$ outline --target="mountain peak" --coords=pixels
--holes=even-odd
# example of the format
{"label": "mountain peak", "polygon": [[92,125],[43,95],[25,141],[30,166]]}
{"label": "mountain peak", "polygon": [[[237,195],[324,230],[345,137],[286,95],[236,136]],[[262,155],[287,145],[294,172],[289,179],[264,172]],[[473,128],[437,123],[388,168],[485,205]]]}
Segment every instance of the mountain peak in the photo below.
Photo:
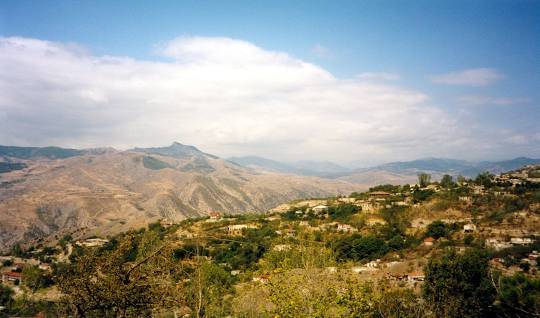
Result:
{"label": "mountain peak", "polygon": [[185,145],[176,141],[175,141],[169,146],[163,147],[141,148],[137,147],[131,150],[133,151],[147,153],[159,154],[178,158],[195,157],[208,157],[212,158],[217,159],[218,157],[201,151],[194,146],[190,145]]}

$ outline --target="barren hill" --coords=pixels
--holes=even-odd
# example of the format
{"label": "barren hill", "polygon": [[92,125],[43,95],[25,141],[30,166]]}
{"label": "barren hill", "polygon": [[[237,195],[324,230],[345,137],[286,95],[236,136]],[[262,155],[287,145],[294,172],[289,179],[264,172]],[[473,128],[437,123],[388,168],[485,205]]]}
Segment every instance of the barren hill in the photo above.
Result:
{"label": "barren hill", "polygon": [[[138,148],[128,151],[83,152],[61,159],[19,157],[18,162],[24,162],[26,168],[0,174],[0,248],[5,248],[19,241],[33,241],[75,231],[76,235],[89,234],[104,235],[121,231],[163,218],[174,220],[205,215],[212,211],[220,211],[226,213],[236,213],[264,211],[293,199],[344,194],[359,190],[359,186],[341,181],[257,171],[240,166],[212,155],[201,152],[196,148],[175,143],[169,147],[155,148]],[[12,161],[16,159],[4,156]]]}

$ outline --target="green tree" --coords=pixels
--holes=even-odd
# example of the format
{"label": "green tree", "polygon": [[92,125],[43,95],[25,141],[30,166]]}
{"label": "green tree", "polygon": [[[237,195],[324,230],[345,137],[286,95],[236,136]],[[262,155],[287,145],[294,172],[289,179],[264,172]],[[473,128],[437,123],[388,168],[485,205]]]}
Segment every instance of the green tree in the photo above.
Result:
{"label": "green tree", "polygon": [[421,173],[419,174],[418,175],[418,183],[421,188],[425,187],[430,184],[431,180],[431,175],[426,173]]}
{"label": "green tree", "polygon": [[345,238],[338,240],[334,248],[337,255],[338,259],[343,261],[349,259],[360,261],[361,260],[370,260],[382,257],[389,251],[389,248],[385,241],[374,236],[363,236],[356,234]]}
{"label": "green tree", "polygon": [[515,317],[519,318],[523,317],[540,317],[540,279],[536,278],[530,278],[521,273],[517,273],[509,277],[502,276],[498,279],[497,290],[497,307],[500,312],[500,316],[505,317]]}
{"label": "green tree", "polygon": [[448,236],[450,233],[450,227],[446,224],[440,220],[436,220],[431,223],[427,226],[426,236],[430,236],[436,239]]}
{"label": "green tree", "polygon": [[179,306],[183,303],[180,291],[182,286],[178,281],[182,276],[182,265],[174,259],[172,244],[158,240],[153,240],[149,237],[143,240],[141,233],[128,233],[118,240],[116,245],[110,246],[106,249],[84,249],[73,259],[71,264],[57,266],[56,275],[60,291],[65,295],[62,300],[68,311],[67,316],[84,317],[92,316],[107,317],[132,317],[149,316],[153,309],[165,309]]}
{"label": "green tree", "polygon": [[423,295],[436,317],[446,318],[461,317],[467,318],[480,317],[494,317],[491,306],[495,298],[495,290],[491,283],[489,275],[489,255],[485,251],[476,249],[468,250],[461,255],[451,248],[438,257],[431,258],[425,269],[426,280],[423,289]]}
{"label": "green tree", "polygon": [[12,289],[7,286],[0,284],[0,306],[10,307],[9,306],[12,301],[12,296],[14,293]]}
{"label": "green tree", "polygon": [[440,184],[443,187],[448,189],[454,187],[455,184],[453,180],[453,177],[447,174],[445,174],[442,178]]}
{"label": "green tree", "polygon": [[486,171],[479,174],[478,175],[475,179],[475,183],[478,185],[481,185],[487,188],[491,187],[492,185],[492,181],[493,175],[487,171]]}
{"label": "green tree", "polygon": [[45,288],[52,285],[53,283],[52,277],[47,273],[36,266],[28,266],[23,269],[22,273],[24,278],[23,283],[27,286],[33,291],[41,288]]}

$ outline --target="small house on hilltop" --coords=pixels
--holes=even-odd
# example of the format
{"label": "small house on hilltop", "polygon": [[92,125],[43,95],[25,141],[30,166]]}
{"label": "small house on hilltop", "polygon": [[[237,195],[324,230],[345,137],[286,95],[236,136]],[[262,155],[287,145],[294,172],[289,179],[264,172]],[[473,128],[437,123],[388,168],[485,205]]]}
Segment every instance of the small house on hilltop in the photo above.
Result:
{"label": "small house on hilltop", "polygon": [[232,225],[229,225],[227,228],[229,236],[230,235],[234,236],[238,236],[243,235],[243,231],[246,229],[254,229],[258,228],[258,226],[253,224],[236,224]]}
{"label": "small house on hilltop", "polygon": [[381,191],[373,191],[368,193],[370,197],[380,198],[384,198],[389,196],[390,194],[389,192]]}
{"label": "small house on hilltop", "polygon": [[221,214],[219,212],[213,211],[209,213],[209,216],[211,220],[219,220],[221,218]]}
{"label": "small house on hilltop", "polygon": [[318,205],[312,208],[313,212],[317,214],[322,213],[328,211],[328,206],[324,205]]}
{"label": "small house on hilltop", "polygon": [[2,273],[2,283],[15,282],[22,282],[23,275],[21,274],[23,273],[15,272],[10,271],[12,272],[6,272]]}
{"label": "small house on hilltop", "polygon": [[475,224],[469,223],[470,224],[465,224],[463,227],[463,232],[466,233],[471,233],[475,232],[477,228]]}
{"label": "small house on hilltop", "polygon": [[376,209],[374,205],[371,202],[367,201],[359,201],[361,202],[357,202],[356,205],[361,207],[362,212],[369,213],[374,212]]}
{"label": "small house on hilltop", "polygon": [[338,232],[351,233],[356,232],[359,230],[354,227],[348,224],[341,224],[341,223],[337,225],[337,230]]}
{"label": "small house on hilltop", "polygon": [[426,238],[425,238],[423,242],[424,244],[424,246],[429,246],[427,247],[433,246],[433,245],[436,240],[432,237],[428,237]]}

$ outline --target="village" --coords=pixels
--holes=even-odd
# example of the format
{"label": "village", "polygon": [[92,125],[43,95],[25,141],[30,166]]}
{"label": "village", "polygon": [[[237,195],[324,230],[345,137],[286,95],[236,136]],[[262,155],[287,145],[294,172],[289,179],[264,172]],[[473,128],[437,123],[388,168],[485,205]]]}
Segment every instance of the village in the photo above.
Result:
{"label": "village", "polygon": [[[445,177],[441,181],[431,182],[428,177],[419,178],[419,184],[401,186],[381,185],[361,193],[353,193],[347,197],[319,198],[300,200],[279,206],[265,214],[235,215],[211,211],[208,216],[176,223],[166,219],[150,226],[170,235],[178,250],[191,250],[194,255],[185,261],[191,264],[198,259],[216,263],[240,284],[266,285],[274,274],[287,268],[318,268],[330,275],[353,275],[361,281],[382,281],[419,290],[426,279],[424,269],[430,258],[449,247],[461,253],[475,247],[491,252],[490,267],[506,275],[518,273],[538,278],[538,263],[540,240],[540,199],[538,195],[540,179],[536,177],[540,166],[527,166],[521,169],[496,176],[485,174],[472,179]],[[115,237],[72,237],[68,233],[54,245],[29,247],[25,250],[19,247],[0,257],[2,284],[13,289],[17,296],[28,295],[56,302],[62,296],[55,286],[55,272],[58,264],[68,263],[86,251],[111,248]]]}

